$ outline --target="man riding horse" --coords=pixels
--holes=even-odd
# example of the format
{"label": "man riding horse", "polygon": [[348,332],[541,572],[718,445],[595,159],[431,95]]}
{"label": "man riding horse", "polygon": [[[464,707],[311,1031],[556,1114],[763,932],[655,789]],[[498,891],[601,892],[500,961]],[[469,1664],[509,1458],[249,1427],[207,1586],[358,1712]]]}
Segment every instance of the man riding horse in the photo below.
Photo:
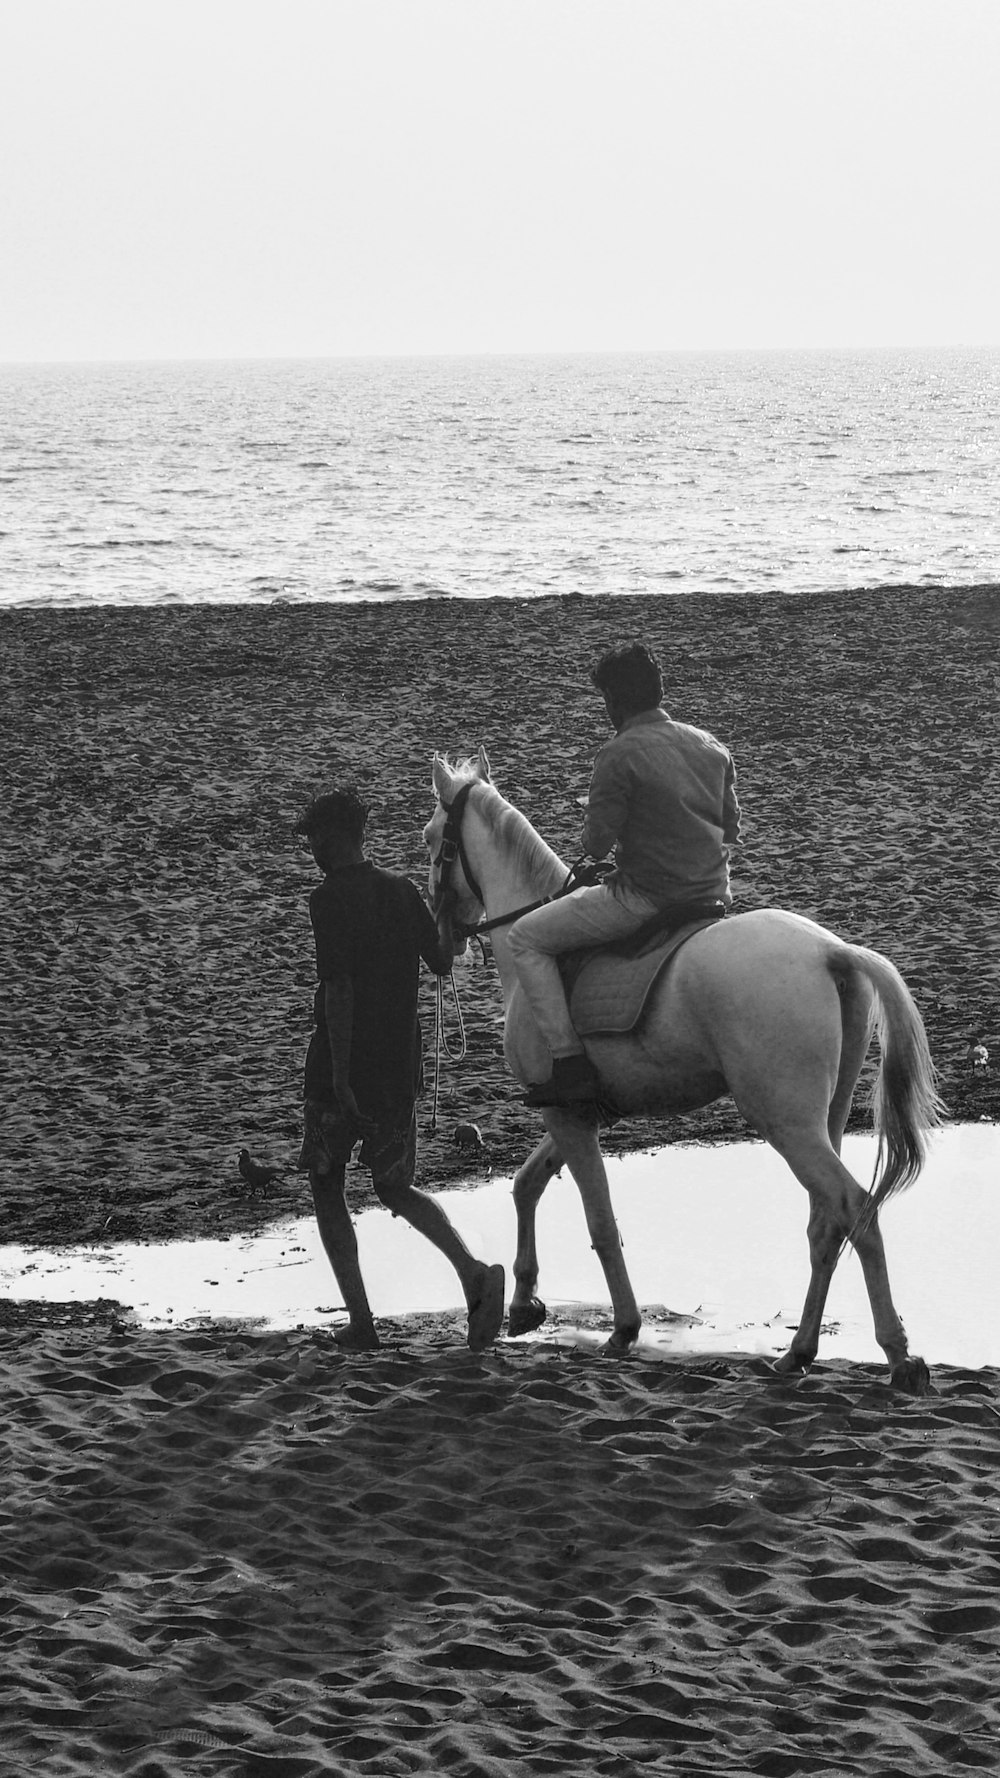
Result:
{"label": "man riding horse", "polygon": [[615,871],[604,883],[582,888],[520,918],[510,930],[510,949],[522,991],[554,1061],[551,1079],[530,1086],[525,1102],[534,1107],[583,1105],[598,1098],[597,1076],[571,1020],[558,961],[563,952],[624,940],[658,917],[676,915],[673,925],[723,912],[730,906],[729,857],[741,831],[734,764],[728,750],[709,732],[672,719],[662,707],[663,685],[658,662],[641,643],[634,643],[605,652],[592,671],[592,681],[601,692],[615,735],[596,756],[581,843],[586,854],[598,860],[615,848]]}

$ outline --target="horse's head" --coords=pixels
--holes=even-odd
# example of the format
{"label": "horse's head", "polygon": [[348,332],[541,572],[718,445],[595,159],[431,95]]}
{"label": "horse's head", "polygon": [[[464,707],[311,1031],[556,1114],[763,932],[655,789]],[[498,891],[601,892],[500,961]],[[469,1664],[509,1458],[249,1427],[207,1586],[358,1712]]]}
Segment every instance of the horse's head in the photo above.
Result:
{"label": "horse's head", "polygon": [[490,928],[508,925],[507,912],[549,898],[566,881],[566,867],[519,812],[499,793],[493,784],[486,752],[481,746],[475,758],[452,765],[445,755],[434,754],[432,776],[438,807],[423,833],[431,855],[430,894],[435,903],[442,889],[450,887],[456,894],[455,924],[470,927],[480,924],[490,894]]}
{"label": "horse's head", "polygon": [[[449,888],[455,892],[457,898],[454,914],[456,924],[472,926],[480,920],[483,908],[480,887],[472,876],[461,838],[461,816],[470,790],[478,783],[490,783],[490,768],[485,749],[481,746],[475,758],[453,766],[444,754],[434,753],[432,765],[432,782],[437,804],[434,814],[422,833],[430,853],[429,890],[432,904],[436,904],[442,889]],[[457,819],[450,818],[457,804]]]}

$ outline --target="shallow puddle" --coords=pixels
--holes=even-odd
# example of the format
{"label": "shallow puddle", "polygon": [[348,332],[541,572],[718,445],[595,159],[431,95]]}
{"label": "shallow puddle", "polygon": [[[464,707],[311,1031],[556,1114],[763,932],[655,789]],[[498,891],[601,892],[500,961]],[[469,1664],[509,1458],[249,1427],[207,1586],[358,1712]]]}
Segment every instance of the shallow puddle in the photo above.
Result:
{"label": "shallow puddle", "polygon": [[[608,1167],[626,1258],[639,1302],[661,1308],[655,1332],[644,1336],[640,1355],[649,1358],[681,1351],[781,1351],[798,1316],[807,1284],[806,1197],[778,1157],[763,1144],[680,1146],[609,1160]],[[282,1222],[263,1234],[225,1240],[47,1250],[0,1247],[0,1289],[13,1300],[87,1301],[102,1297],[120,1300],[144,1325],[169,1326],[200,1318],[253,1320],[275,1327],[335,1324],[341,1312],[339,1295],[310,1217]],[[882,1223],[894,1292],[914,1349],[933,1361],[974,1366],[1000,1363],[1000,1312],[996,1307],[995,1270],[1000,1247],[1000,1126],[952,1126],[938,1133],[919,1183],[885,1210]],[[356,1217],[360,1253],[374,1312],[385,1317],[458,1308],[462,1297],[451,1267],[417,1233],[379,1209]],[[565,1174],[547,1189],[538,1212],[539,1292],[551,1306],[608,1304],[603,1277],[590,1244],[576,1188]],[[510,1268],[517,1240],[509,1176],[472,1189],[438,1194],[473,1251]],[[847,1252],[833,1280],[820,1356],[878,1360],[859,1264]],[[870,1180],[875,1154],[873,1139],[854,1135],[845,1142],[844,1159],[860,1181]],[[664,1324],[664,1309],[681,1318]]]}

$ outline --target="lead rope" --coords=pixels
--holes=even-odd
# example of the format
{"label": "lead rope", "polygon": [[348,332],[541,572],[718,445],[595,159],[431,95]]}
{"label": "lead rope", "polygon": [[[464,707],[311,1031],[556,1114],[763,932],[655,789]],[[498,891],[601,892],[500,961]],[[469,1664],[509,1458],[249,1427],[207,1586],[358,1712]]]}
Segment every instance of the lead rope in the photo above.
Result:
{"label": "lead rope", "polygon": [[467,1053],[466,1030],[454,970],[449,975],[458,1022],[459,1034],[458,1046],[453,1049],[449,1046],[444,1024],[444,976],[438,976],[436,980],[435,1053],[432,1112],[430,1130],[431,1137],[437,1136],[438,1127],[437,1116],[439,1099],[442,1056],[447,1056],[450,1061],[462,1061]]}

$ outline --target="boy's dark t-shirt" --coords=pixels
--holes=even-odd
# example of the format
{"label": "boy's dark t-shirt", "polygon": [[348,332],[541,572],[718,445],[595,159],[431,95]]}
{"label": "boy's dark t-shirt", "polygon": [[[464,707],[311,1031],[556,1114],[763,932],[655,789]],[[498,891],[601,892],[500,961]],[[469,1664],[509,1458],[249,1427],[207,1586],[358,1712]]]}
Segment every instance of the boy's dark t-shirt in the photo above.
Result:
{"label": "boy's dark t-shirt", "polygon": [[383,870],[368,860],[330,872],[310,895],[310,915],[315,939],[317,974],[320,980],[315,1002],[316,1031],[307,1070],[307,1092],[327,1100],[332,1094],[322,981],[334,975],[349,975],[354,991],[353,1031],[349,1077],[361,1113],[387,1124],[407,1121],[421,1081],[421,1035],[417,1011],[420,959],[435,973],[445,973],[436,925],[418,890],[409,880]]}

